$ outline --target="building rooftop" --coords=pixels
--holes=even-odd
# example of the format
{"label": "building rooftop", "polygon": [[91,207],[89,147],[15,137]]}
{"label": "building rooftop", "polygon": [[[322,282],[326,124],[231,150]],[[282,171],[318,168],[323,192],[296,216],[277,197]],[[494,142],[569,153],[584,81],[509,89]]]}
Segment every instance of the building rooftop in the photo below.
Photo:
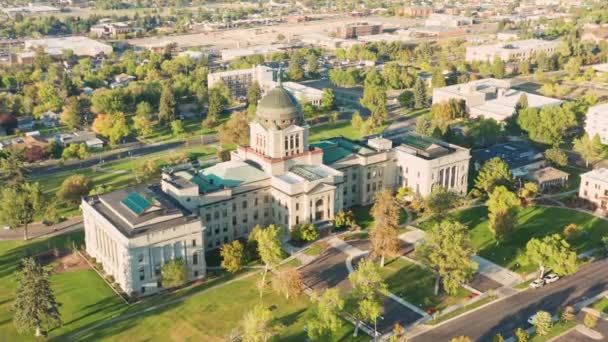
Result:
{"label": "building rooftop", "polygon": [[100,54],[100,53],[109,54],[113,51],[111,46],[83,36],[70,36],[66,37],[34,39],[25,40],[25,48],[43,47],[46,53],[57,55],[62,53],[65,50],[72,50],[77,55],[87,55],[94,56]]}
{"label": "building rooftop", "polygon": [[377,151],[366,145],[361,142],[354,141],[343,137],[335,137],[309,145],[312,147],[320,147],[323,151],[323,164],[329,165],[337,161],[356,154],[365,156],[377,153]]}
{"label": "building rooftop", "polygon": [[85,199],[97,212],[103,216],[126,237],[130,238],[153,231],[173,228],[173,227],[199,219],[189,211],[177,203],[174,199],[162,192],[159,186],[139,186],[132,188],[119,190],[101,195],[91,196]]}
{"label": "building rooftop", "polygon": [[528,176],[530,179],[540,183],[546,182],[558,179],[568,178],[569,173],[560,170],[553,167],[546,167],[541,169],[535,170],[530,172]]}
{"label": "building rooftop", "polygon": [[473,107],[476,109],[484,112],[493,113],[499,116],[506,118],[510,117],[514,112],[520,97],[524,94],[526,94],[528,107],[541,108],[546,106],[557,105],[561,104],[563,101],[553,98],[548,97],[525,92],[513,89],[509,89],[495,99],[487,101],[484,103]]}
{"label": "building rooftop", "polygon": [[413,132],[408,131],[394,136],[387,137],[387,139],[391,140],[394,146],[397,146],[397,149],[407,153],[415,155],[424,159],[430,160],[447,155],[456,151],[457,147],[446,143],[437,139],[420,135]]}
{"label": "building rooftop", "polygon": [[474,161],[482,165],[487,161],[495,157],[499,157],[507,163],[510,169],[515,169],[544,159],[543,154],[531,145],[520,142],[510,142],[506,143],[498,144],[489,147],[476,150],[473,150],[471,153]]}
{"label": "building rooftop", "polygon": [[528,50],[541,48],[547,46],[553,46],[558,44],[558,41],[553,41],[537,39],[528,39],[526,40],[520,40],[508,42],[503,42],[492,44],[476,46],[467,47],[467,49],[481,49],[485,50],[489,52],[499,53],[501,51]]}
{"label": "building rooftop", "polygon": [[198,185],[202,193],[216,190],[223,187],[232,188],[248,183],[254,182],[269,178],[270,177],[259,168],[247,162],[231,160],[226,162],[220,163],[200,171],[198,175],[195,176],[190,180],[194,183]]}
{"label": "building rooftop", "polygon": [[581,177],[586,177],[594,179],[600,181],[604,182],[608,182],[608,168],[598,168],[585,173],[581,174]]}

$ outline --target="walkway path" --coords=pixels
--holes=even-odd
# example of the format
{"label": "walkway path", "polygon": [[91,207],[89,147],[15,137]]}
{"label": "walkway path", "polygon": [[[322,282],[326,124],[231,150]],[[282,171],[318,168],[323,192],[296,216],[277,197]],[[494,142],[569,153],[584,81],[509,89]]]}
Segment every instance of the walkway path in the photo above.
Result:
{"label": "walkway path", "polygon": [[[50,237],[84,229],[83,222],[81,215],[76,217],[73,217],[55,225],[49,226],[42,223],[34,223],[28,226],[28,231],[29,239],[44,237]],[[0,240],[23,240],[23,228],[18,228],[16,229],[4,229],[0,230]]]}
{"label": "walkway path", "polygon": [[473,261],[477,262],[479,266],[478,268],[478,272],[483,275],[505,286],[511,287],[521,283],[522,279],[518,274],[511,271],[488,260],[482,257],[476,255],[472,257]]}

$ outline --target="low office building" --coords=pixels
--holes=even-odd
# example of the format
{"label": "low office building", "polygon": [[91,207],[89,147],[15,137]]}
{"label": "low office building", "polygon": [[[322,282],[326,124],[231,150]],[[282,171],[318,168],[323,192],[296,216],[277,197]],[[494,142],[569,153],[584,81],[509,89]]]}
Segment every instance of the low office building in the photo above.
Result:
{"label": "low office building", "polygon": [[473,24],[472,18],[466,17],[456,16],[444,14],[431,14],[425,21],[424,26],[429,27],[449,27],[453,28],[471,25]]}
{"label": "low office building", "polygon": [[608,104],[601,104],[589,108],[586,117],[585,126],[585,130],[587,134],[591,137],[593,137],[597,134],[600,138],[603,144],[608,144]]}
{"label": "low office building", "polygon": [[422,6],[409,6],[411,7],[406,7],[399,9],[396,10],[396,14],[401,16],[412,17],[427,17],[434,13],[434,8],[430,7]]}
{"label": "low office building", "polygon": [[466,48],[466,56],[465,58],[467,62],[481,61],[486,62],[491,62],[497,57],[504,61],[520,61],[529,59],[541,53],[545,53],[549,55],[556,53],[559,45],[559,41],[551,41],[535,39],[528,39],[509,42],[502,42],[488,45],[470,46]]}
{"label": "low office building", "polygon": [[69,36],[67,37],[53,38],[31,39],[25,40],[24,44],[25,50],[35,51],[36,48],[42,47],[47,54],[54,56],[61,56],[65,50],[72,50],[76,56],[80,56],[95,57],[101,55],[108,55],[112,53],[113,49],[111,46],[83,36]]}
{"label": "low office building", "polygon": [[355,39],[361,36],[378,34],[382,32],[382,25],[364,22],[354,22],[356,23],[351,23],[338,27],[337,32],[337,37],[344,39]]}
{"label": "low office building", "polygon": [[42,5],[38,5],[30,3],[28,6],[18,7],[9,7],[0,9],[8,16],[13,18],[18,14],[25,16],[30,16],[50,14],[57,14],[61,12],[61,10],[55,7]]}
{"label": "low office building", "polygon": [[529,107],[538,108],[561,105],[563,101],[510,88],[511,84],[509,80],[501,80],[489,78],[487,79],[477,80],[466,83],[447,86],[433,89],[433,104],[449,100],[453,98],[464,100],[467,112],[471,118],[476,118],[481,117],[494,119],[499,122],[503,122],[515,113],[516,106],[522,95],[526,95]]}
{"label": "low office building", "polygon": [[580,175],[581,181],[579,191],[579,197],[589,202],[594,208],[599,210],[605,214],[608,207],[608,168],[598,168]]}
{"label": "low office building", "polygon": [[125,23],[118,22],[116,23],[104,23],[95,25],[90,28],[90,32],[99,38],[108,37],[115,37],[120,34],[126,34],[131,32],[131,28],[129,24]]}
{"label": "low office building", "polygon": [[248,88],[255,82],[257,82],[261,85],[273,81],[275,73],[273,69],[262,65],[259,65],[249,69],[231,70],[222,72],[212,73],[208,74],[208,89],[212,88],[217,82],[223,82],[230,91],[233,96],[237,97],[246,96]]}
{"label": "low office building", "polygon": [[527,177],[530,180],[538,184],[540,190],[543,191],[547,189],[553,188],[557,188],[566,186],[568,182],[569,174],[556,168],[548,166],[537,170],[530,171]]}
{"label": "low office building", "polygon": [[162,265],[170,261],[178,259],[183,260],[187,268],[187,276],[190,281],[205,277],[206,267],[204,255],[204,230],[197,215],[190,212],[161,190],[159,186],[142,186],[135,188],[121,190],[101,195],[91,196],[83,199],[81,206],[84,221],[86,252],[101,264],[105,273],[111,275],[125,293],[132,295],[149,295],[162,289],[160,279]]}
{"label": "low office building", "polygon": [[546,161],[542,152],[530,145],[522,142],[507,142],[471,151],[473,162],[474,170],[479,171],[488,160],[498,157],[506,162],[512,175],[516,177],[527,177],[532,172],[546,167]]}

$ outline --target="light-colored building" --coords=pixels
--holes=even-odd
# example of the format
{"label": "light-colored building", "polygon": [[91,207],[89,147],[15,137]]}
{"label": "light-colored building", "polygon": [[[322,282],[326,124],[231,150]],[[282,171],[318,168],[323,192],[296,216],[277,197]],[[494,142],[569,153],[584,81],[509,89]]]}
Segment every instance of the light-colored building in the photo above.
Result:
{"label": "light-colored building", "polygon": [[604,213],[605,213],[608,208],[608,168],[598,168],[580,175],[581,179],[579,191],[579,197],[586,200],[597,209]]}
{"label": "light-colored building", "polygon": [[71,36],[67,37],[53,38],[31,39],[25,40],[24,44],[25,50],[35,51],[34,50],[39,47],[43,47],[47,54],[60,57],[64,50],[72,50],[76,56],[82,56],[95,57],[99,55],[108,55],[112,53],[113,49],[111,46],[83,36]]}
{"label": "light-colored building", "polygon": [[61,10],[55,7],[42,5],[38,5],[30,3],[28,6],[3,8],[1,10],[7,15],[12,18],[16,15],[20,14],[24,16],[30,16],[48,14],[56,14],[61,12]]}
{"label": "light-colored building", "polygon": [[532,58],[534,56],[540,53],[545,53],[549,55],[556,53],[559,43],[558,41],[551,41],[536,39],[528,39],[509,42],[502,42],[493,44],[476,46],[470,46],[466,48],[466,56],[465,58],[467,62],[482,61],[493,61],[497,57],[504,61],[520,61]]}
{"label": "light-colored building", "polygon": [[361,36],[372,35],[378,34],[382,32],[382,26],[381,24],[362,22],[354,22],[338,27],[337,32],[337,37],[344,39],[354,39]]}
{"label": "light-colored building", "polygon": [[602,104],[590,107],[587,112],[585,124],[585,131],[591,138],[598,134],[603,144],[608,144],[608,103],[606,104]]}
{"label": "light-colored building", "polygon": [[92,196],[83,199],[81,206],[84,221],[86,252],[101,264],[105,273],[112,276],[126,294],[146,295],[154,293],[162,289],[160,282],[161,269],[164,264],[172,260],[180,259],[184,261],[187,267],[188,280],[194,280],[205,276],[206,266],[204,255],[204,230],[197,215],[187,210],[162,191],[159,186],[142,186],[135,188],[115,191],[107,194]]}
{"label": "light-colored building", "polygon": [[[300,103],[310,103],[315,106],[320,106],[323,98],[323,92],[322,90],[299,83],[293,82],[283,82],[282,85],[283,87],[297,98]],[[268,82],[263,85],[264,88],[270,89],[276,87],[276,82]]]}
{"label": "light-colored building", "polygon": [[275,88],[266,93],[258,103],[256,119],[250,124],[250,142],[248,146],[241,146],[231,154],[231,160],[196,172],[186,170],[163,173],[162,189],[191,211],[198,211],[206,231],[206,248],[212,249],[238,238],[247,236],[255,225],[277,224],[287,230],[298,224],[311,222],[319,227],[327,226],[337,212],[353,206],[371,204],[377,192],[383,189],[395,189],[401,186],[409,186],[422,195],[428,195],[434,186],[442,185],[461,194],[466,193],[469,158],[469,150],[410,133],[402,134],[389,138],[377,137],[366,142],[354,141],[340,137],[309,144],[309,126],[304,122],[298,100],[279,83]]}
{"label": "light-colored building", "polygon": [[244,57],[259,54],[265,55],[271,53],[283,51],[291,47],[290,45],[284,44],[272,44],[270,45],[262,45],[249,47],[245,48],[241,48],[227,49],[221,50],[221,58],[222,62],[227,62],[240,57]]}
{"label": "light-colored building", "polygon": [[398,15],[410,17],[427,17],[432,14],[434,13],[434,8],[430,7],[422,6],[408,6],[410,7],[406,7],[399,9],[396,10],[397,14]]}
{"label": "light-colored building", "polygon": [[496,34],[496,38],[500,41],[510,41],[517,40],[518,38],[518,32],[516,31],[501,31],[503,32],[499,32]]}
{"label": "light-colored building", "polygon": [[131,32],[131,26],[127,23],[118,22],[116,23],[103,23],[95,25],[90,28],[90,32],[99,38],[111,36],[114,37],[120,34],[126,34]]}
{"label": "light-colored building", "polygon": [[245,96],[249,87],[256,81],[261,85],[273,82],[275,73],[272,68],[260,65],[247,69],[231,70],[222,72],[212,73],[208,74],[208,88],[211,88],[220,81],[224,83],[231,92],[232,95],[238,97]]}
{"label": "light-colored building", "polygon": [[449,15],[445,14],[431,14],[425,21],[424,26],[431,27],[449,27],[453,28],[458,27],[472,25],[473,23],[472,18],[466,17]]}
{"label": "light-colored building", "polygon": [[511,81],[488,78],[461,84],[452,85],[433,89],[433,104],[443,102],[453,98],[464,100],[467,112],[471,118],[483,117],[488,118],[492,118],[500,122],[504,121],[513,115],[515,112],[517,104],[522,95],[526,95],[529,107],[540,108],[547,106],[553,106],[560,105],[563,101],[514,89],[511,88]]}
{"label": "light-colored building", "polygon": [[602,27],[593,28],[587,29],[585,30],[582,36],[582,40],[585,41],[590,41],[595,43],[599,43],[604,41],[608,41],[608,26],[604,26]]}

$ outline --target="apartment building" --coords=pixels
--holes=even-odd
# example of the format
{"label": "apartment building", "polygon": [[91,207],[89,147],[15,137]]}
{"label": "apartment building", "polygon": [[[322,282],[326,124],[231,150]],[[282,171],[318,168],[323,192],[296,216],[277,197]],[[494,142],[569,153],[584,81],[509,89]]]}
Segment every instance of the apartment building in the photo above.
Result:
{"label": "apartment building", "polygon": [[105,273],[112,276],[126,294],[145,295],[152,294],[162,289],[160,282],[161,269],[163,264],[175,259],[184,260],[188,271],[188,279],[192,280],[204,277],[206,270],[204,255],[204,230],[197,215],[186,209],[165,193],[157,186],[142,186],[84,198],[81,205],[84,221],[86,252],[101,264]]}
{"label": "apartment building", "polygon": [[233,96],[237,97],[246,96],[247,90],[253,82],[258,82],[260,85],[272,82],[275,74],[272,68],[261,65],[259,65],[248,69],[232,70],[222,72],[210,73],[208,76],[208,89],[212,88],[217,82],[223,82],[230,91]]}
{"label": "apartment building", "polygon": [[579,197],[587,201],[595,208],[605,214],[608,207],[608,168],[598,168],[580,175],[581,181],[579,191]]}
{"label": "apartment building", "polygon": [[558,41],[551,41],[536,39],[529,39],[527,40],[520,40],[509,42],[502,42],[488,45],[470,46],[466,48],[466,54],[465,58],[467,62],[482,61],[487,62],[491,62],[497,57],[504,61],[520,61],[529,59],[540,53],[545,53],[549,55],[556,53],[559,43]]}
{"label": "apartment building", "polygon": [[99,38],[107,37],[112,36],[110,37],[115,37],[120,34],[126,34],[131,32],[131,27],[126,23],[103,23],[101,24],[95,25],[90,28],[90,33],[91,33]]}
{"label": "apartment building", "polygon": [[529,107],[540,108],[547,106],[553,106],[560,105],[563,101],[514,89],[511,89],[512,85],[510,80],[502,80],[491,78],[487,78],[466,83],[447,86],[433,89],[433,104],[443,102],[453,98],[464,100],[467,112],[471,118],[476,118],[481,117],[494,119],[499,122],[503,122],[513,115],[515,112],[517,104],[522,95],[526,95]]}
{"label": "apartment building", "polygon": [[355,22],[338,27],[337,32],[337,37],[344,39],[355,39],[360,36],[373,35],[378,34],[382,32],[382,25],[378,24],[363,22]]}

